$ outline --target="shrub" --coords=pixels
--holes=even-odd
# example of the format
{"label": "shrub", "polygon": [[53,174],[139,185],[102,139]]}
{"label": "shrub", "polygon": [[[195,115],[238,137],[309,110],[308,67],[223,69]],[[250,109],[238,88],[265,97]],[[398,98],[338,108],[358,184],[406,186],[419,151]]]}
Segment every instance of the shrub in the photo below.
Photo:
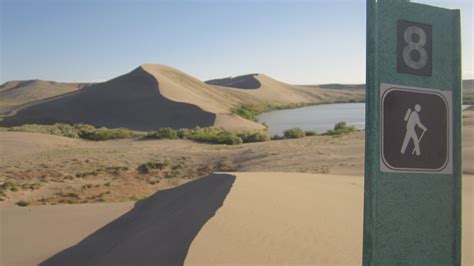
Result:
{"label": "shrub", "polygon": [[242,132],[237,134],[237,136],[241,138],[243,141],[243,143],[260,142],[264,142],[270,140],[270,137],[264,132]]}
{"label": "shrub", "polygon": [[68,137],[73,138],[78,138],[79,136],[71,125],[59,123],[57,123],[53,125],[48,125],[28,124],[9,128],[8,131],[19,131],[37,133],[49,134],[52,135]]}
{"label": "shrub", "polygon": [[305,136],[316,136],[317,134],[317,132],[315,131],[305,131]]}
{"label": "shrub", "polygon": [[143,164],[139,165],[137,169],[140,173],[147,174],[151,172],[156,169],[160,170],[164,170],[171,162],[168,160],[163,161],[165,162],[160,162],[150,161]]}
{"label": "shrub", "polygon": [[72,138],[79,138],[91,140],[103,140],[114,139],[129,138],[134,136],[136,134],[133,131],[125,128],[120,128],[110,129],[103,127],[98,129],[91,125],[85,124],[80,124],[72,125],[61,123],[57,123],[53,125],[45,125],[29,124],[16,127],[7,128],[7,131],[20,131],[27,132],[40,133],[60,136]]}
{"label": "shrub", "polygon": [[30,203],[30,202],[23,200],[19,200],[21,201],[16,202],[16,206],[17,205],[21,207],[25,207],[31,204]]}
{"label": "shrub", "polygon": [[284,133],[284,137],[287,138],[301,138],[305,136],[305,132],[300,128],[290,128],[292,129],[285,130]]}
{"label": "shrub", "polygon": [[220,144],[235,145],[243,143],[243,141],[236,133],[227,131],[223,129],[219,128],[214,128],[196,128],[189,131],[185,137],[187,139],[199,142],[203,142],[216,144]]}
{"label": "shrub", "polygon": [[252,121],[256,121],[256,118],[259,112],[258,111],[257,107],[253,105],[242,105],[238,107],[233,109],[232,108],[232,112],[244,118]]}
{"label": "shrub", "polygon": [[81,136],[81,138],[97,141],[105,140],[129,138],[133,136],[133,132],[131,130],[124,128],[120,128],[110,129],[103,127],[100,128],[95,130],[96,131],[89,132]]}
{"label": "shrub", "polygon": [[345,134],[349,133],[354,132],[357,130],[354,126],[349,126],[345,123],[347,122],[339,122],[334,126],[334,130],[329,130],[323,134],[326,135],[338,135]]}
{"label": "shrub", "polygon": [[161,128],[156,131],[148,132],[145,138],[156,139],[178,139],[178,132],[171,128],[167,127],[165,128]]}
{"label": "shrub", "polygon": [[270,140],[280,140],[284,139],[284,137],[277,134],[276,134],[270,138],[272,139]]}

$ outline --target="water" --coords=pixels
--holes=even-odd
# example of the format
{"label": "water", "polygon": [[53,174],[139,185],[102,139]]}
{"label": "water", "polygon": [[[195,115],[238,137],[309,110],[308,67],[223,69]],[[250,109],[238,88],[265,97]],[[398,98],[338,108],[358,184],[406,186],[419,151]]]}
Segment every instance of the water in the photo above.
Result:
{"label": "water", "polygon": [[[301,128],[305,130],[315,130],[319,133],[322,133],[334,128],[335,124],[341,121],[347,122],[347,124],[352,125],[359,129],[365,129],[365,103],[341,103],[339,104],[332,104],[316,105],[293,109],[273,111],[261,114],[257,118],[260,123],[265,122],[270,128],[270,134],[272,135],[277,134],[282,135],[284,130],[295,127]],[[467,105],[463,105],[463,109],[470,107]]]}

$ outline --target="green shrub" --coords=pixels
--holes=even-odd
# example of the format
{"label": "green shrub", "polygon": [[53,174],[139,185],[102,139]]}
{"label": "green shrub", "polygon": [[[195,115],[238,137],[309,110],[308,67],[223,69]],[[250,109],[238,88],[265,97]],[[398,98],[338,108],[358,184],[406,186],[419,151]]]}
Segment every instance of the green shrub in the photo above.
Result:
{"label": "green shrub", "polygon": [[48,125],[28,124],[9,128],[8,131],[17,131],[37,133],[48,134],[52,135],[68,137],[73,138],[78,138],[79,136],[71,125],[59,123],[57,123],[53,125]]}
{"label": "green shrub", "polygon": [[72,138],[80,138],[90,140],[103,140],[116,139],[129,138],[134,136],[136,134],[133,131],[125,128],[121,128],[109,129],[104,127],[100,128],[95,128],[94,126],[86,124],[80,124],[72,125],[61,123],[57,123],[53,125],[45,125],[29,124],[15,127],[7,128],[7,131],[17,131],[39,133],[54,135]]}
{"label": "green shrub", "polygon": [[210,143],[217,144],[237,145],[243,143],[243,141],[236,133],[224,130],[225,129],[209,127],[211,128],[195,128],[189,131],[185,137],[187,139],[193,140],[193,141]]}
{"label": "green shrub", "polygon": [[284,133],[284,137],[287,138],[301,138],[305,136],[305,132],[300,128],[290,128],[292,129],[285,130]]}
{"label": "green shrub", "polygon": [[313,130],[314,131],[305,131],[305,136],[316,136],[317,134],[317,132]]}
{"label": "green shrub", "polygon": [[272,136],[271,139],[272,140],[279,140],[286,139],[284,137],[277,134],[276,134]]}
{"label": "green shrub", "polygon": [[242,133],[237,133],[237,136],[241,138],[243,141],[243,143],[262,142],[269,141],[270,139],[270,137],[264,132],[240,132]]}
{"label": "green shrub", "polygon": [[81,138],[97,141],[116,139],[120,139],[129,138],[133,136],[133,132],[131,130],[124,128],[120,128],[110,129],[103,127],[101,127],[92,132],[88,132],[83,135],[81,135]]}
{"label": "green shrub", "polygon": [[30,203],[30,202],[23,200],[19,200],[21,201],[16,202],[16,206],[17,205],[21,207],[25,207],[31,204]]}
{"label": "green shrub", "polygon": [[155,131],[149,132],[147,134],[145,137],[145,138],[156,139],[178,139],[178,131],[168,127],[164,128],[161,128]]}
{"label": "green shrub", "polygon": [[252,105],[242,105],[235,108],[230,111],[244,118],[252,121],[256,121],[258,119],[256,118],[259,113],[258,109],[256,106]]}
{"label": "green shrub", "polygon": [[324,133],[324,135],[338,135],[345,134],[349,133],[354,132],[357,130],[354,126],[348,126],[345,122],[341,121],[343,122],[339,122],[335,125],[333,130],[329,130]]}

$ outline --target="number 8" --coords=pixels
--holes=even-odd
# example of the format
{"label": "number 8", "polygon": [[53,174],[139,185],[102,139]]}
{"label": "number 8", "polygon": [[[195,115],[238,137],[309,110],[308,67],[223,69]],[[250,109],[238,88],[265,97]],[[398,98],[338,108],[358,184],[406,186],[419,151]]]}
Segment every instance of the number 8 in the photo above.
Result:
{"label": "number 8", "polygon": [[[427,40],[425,32],[420,28],[416,26],[407,27],[404,33],[404,39],[407,44],[403,50],[403,59],[407,66],[414,69],[422,69],[426,65],[428,57],[426,51],[423,47],[425,46]],[[414,50],[418,52],[420,56],[418,60],[414,60],[411,56],[411,52]],[[412,37],[413,33],[419,36],[418,42],[413,42]]]}

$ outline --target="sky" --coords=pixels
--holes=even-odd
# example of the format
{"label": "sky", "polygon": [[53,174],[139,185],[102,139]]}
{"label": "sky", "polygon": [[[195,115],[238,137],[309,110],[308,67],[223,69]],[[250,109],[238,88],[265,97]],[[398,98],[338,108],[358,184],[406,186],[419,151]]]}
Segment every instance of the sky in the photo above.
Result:
{"label": "sky", "polygon": [[[206,80],[252,73],[263,73],[284,82],[296,84],[349,83],[363,83],[365,79],[365,0],[349,0],[277,1],[265,0],[219,1],[215,0],[201,1],[100,0],[1,0],[0,48],[1,54],[0,83],[12,80],[37,79],[76,82],[97,82],[104,81],[129,72],[144,63],[154,63],[172,66],[202,80]],[[473,5],[470,0],[419,0],[415,2],[462,10],[463,79],[474,79],[473,54]]]}

